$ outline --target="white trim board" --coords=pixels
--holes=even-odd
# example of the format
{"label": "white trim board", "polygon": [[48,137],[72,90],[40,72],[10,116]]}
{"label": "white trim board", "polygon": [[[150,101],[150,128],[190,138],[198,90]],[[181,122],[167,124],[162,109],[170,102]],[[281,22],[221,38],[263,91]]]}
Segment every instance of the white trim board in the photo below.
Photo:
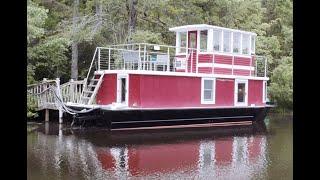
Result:
{"label": "white trim board", "polygon": [[95,71],[95,75],[106,74],[116,74],[121,73],[147,75],[155,75],[174,76],[193,77],[206,77],[217,78],[236,79],[241,79],[260,80],[269,80],[269,78],[267,77],[257,77],[249,76],[233,75],[213,74],[199,73],[195,73],[177,72],[157,71],[137,70],[103,70],[101,71]]}
{"label": "white trim board", "polygon": [[[224,64],[218,63],[214,63],[214,67],[222,68],[235,69],[248,70],[252,70],[252,72],[255,68],[251,66],[234,65]],[[198,67],[213,67],[213,63],[198,63]]]}

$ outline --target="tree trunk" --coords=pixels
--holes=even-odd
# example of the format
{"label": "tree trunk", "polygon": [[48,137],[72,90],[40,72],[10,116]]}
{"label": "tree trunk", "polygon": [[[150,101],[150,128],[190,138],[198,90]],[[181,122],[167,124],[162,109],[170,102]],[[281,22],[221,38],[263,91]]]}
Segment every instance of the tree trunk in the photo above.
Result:
{"label": "tree trunk", "polygon": [[98,25],[100,26],[102,23],[102,9],[101,5],[102,7],[101,0],[95,0],[96,13],[98,17]]}
{"label": "tree trunk", "polygon": [[128,9],[128,16],[129,14],[128,21],[128,43],[131,43],[131,37],[132,33],[134,33],[136,28],[137,18],[137,8],[138,0],[128,0],[129,2],[127,3],[129,3],[127,7]]}
{"label": "tree trunk", "polygon": [[[72,47],[72,54],[71,71],[71,79],[77,80],[78,78],[78,42],[74,39],[73,38]],[[79,0],[74,0],[73,7],[73,33],[76,33],[76,27],[78,20],[78,16]]]}

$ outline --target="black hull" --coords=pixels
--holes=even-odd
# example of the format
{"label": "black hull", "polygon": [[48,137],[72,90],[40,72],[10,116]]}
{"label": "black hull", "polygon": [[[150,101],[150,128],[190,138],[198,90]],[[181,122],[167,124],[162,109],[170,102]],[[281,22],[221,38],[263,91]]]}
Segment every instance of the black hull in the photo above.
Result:
{"label": "black hull", "polygon": [[234,125],[246,122],[250,123],[248,122],[263,121],[270,107],[249,107],[247,108],[225,108],[217,109],[219,108],[211,109],[168,109],[154,110],[156,109],[148,110],[119,110],[115,111],[107,110],[101,110],[101,120],[105,122],[106,126],[112,130],[121,129],[130,129],[151,128],[192,127],[199,127],[221,125]]}

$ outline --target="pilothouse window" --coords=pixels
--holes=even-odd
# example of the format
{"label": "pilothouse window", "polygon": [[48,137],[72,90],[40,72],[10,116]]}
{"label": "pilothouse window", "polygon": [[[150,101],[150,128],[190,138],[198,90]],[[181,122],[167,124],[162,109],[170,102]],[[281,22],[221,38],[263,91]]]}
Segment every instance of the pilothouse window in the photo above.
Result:
{"label": "pilothouse window", "polygon": [[230,49],[231,43],[231,32],[227,31],[222,32],[224,33],[223,36],[223,51],[226,52],[230,52],[231,48]]}
{"label": "pilothouse window", "polygon": [[249,53],[250,39],[249,41],[250,36],[246,34],[243,34],[242,41],[242,53],[245,54],[249,54]]}
{"label": "pilothouse window", "polygon": [[233,36],[233,52],[236,53],[240,53],[240,49],[241,43],[240,38],[241,40],[241,34],[239,33],[234,33]]}
{"label": "pilothouse window", "polygon": [[186,51],[185,47],[186,49],[186,41],[187,33],[186,32],[182,32],[178,35],[180,36],[179,47],[179,53],[185,53]]}
{"label": "pilothouse window", "polygon": [[214,51],[220,51],[221,49],[221,31],[217,30],[213,30],[213,47]]}
{"label": "pilothouse window", "polygon": [[207,43],[208,31],[206,30],[202,30],[204,31],[200,31],[200,51],[202,52],[206,52],[207,50]]}

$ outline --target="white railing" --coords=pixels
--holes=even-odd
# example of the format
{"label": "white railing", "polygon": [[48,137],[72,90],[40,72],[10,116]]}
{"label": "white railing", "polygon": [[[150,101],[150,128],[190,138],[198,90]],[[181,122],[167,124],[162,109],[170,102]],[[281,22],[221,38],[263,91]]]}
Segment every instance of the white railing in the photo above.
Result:
{"label": "white railing", "polygon": [[[35,106],[38,110],[45,109],[58,109],[57,105],[56,104],[56,95],[54,94],[61,93],[62,101],[65,102],[79,103],[81,94],[82,93],[85,80],[79,81],[75,81],[71,80],[68,82],[61,85],[60,86],[60,82],[59,78],[58,78],[54,80],[48,80],[45,78],[40,82],[36,84],[32,84],[27,86],[27,91],[28,95],[27,97],[27,101]],[[59,92],[53,92],[60,88]]]}
{"label": "white railing", "polygon": [[[107,47],[97,47],[94,54],[87,77],[87,79],[92,76],[94,71],[109,70],[132,70],[155,71],[159,71],[193,73],[199,73],[199,54],[222,54],[218,52],[199,53],[198,49],[190,48],[145,43],[134,43],[132,44],[127,44],[111,45]],[[250,76],[265,77],[267,76],[267,61],[265,57],[259,56],[253,56],[255,57],[250,59],[250,64],[253,69],[250,69]],[[227,54],[228,56],[232,55],[232,71],[231,75],[235,75],[234,70],[238,68],[234,64],[234,57],[238,56],[235,54]],[[212,69],[212,73],[215,73],[214,70],[215,65],[220,65],[215,62],[213,57]],[[180,48],[187,49],[182,53],[176,54]]]}

